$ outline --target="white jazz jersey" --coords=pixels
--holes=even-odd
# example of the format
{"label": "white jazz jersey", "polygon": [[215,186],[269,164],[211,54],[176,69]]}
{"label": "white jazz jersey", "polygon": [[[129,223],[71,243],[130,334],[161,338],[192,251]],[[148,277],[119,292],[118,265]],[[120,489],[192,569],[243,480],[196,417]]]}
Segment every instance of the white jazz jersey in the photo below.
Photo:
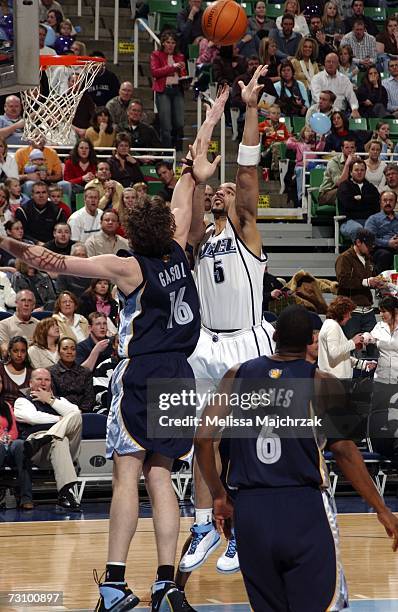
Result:
{"label": "white jazz jersey", "polygon": [[263,291],[263,279],[266,261],[266,257],[262,254],[260,258],[254,255],[245,245],[236,232],[228,217],[224,230],[216,236],[214,223],[208,227],[195,262],[195,279],[200,301],[202,325],[212,330],[227,330],[248,329],[261,324]]}

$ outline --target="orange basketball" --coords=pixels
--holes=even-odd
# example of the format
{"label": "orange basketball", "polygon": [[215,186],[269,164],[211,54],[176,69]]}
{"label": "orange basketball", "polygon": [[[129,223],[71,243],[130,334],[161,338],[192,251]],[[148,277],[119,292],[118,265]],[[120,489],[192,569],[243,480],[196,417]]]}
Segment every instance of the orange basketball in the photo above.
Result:
{"label": "orange basketball", "polygon": [[231,45],[241,39],[246,32],[248,24],[247,17],[244,9],[234,0],[218,0],[207,7],[204,12],[202,18],[202,26],[203,32],[206,38],[221,46]]}

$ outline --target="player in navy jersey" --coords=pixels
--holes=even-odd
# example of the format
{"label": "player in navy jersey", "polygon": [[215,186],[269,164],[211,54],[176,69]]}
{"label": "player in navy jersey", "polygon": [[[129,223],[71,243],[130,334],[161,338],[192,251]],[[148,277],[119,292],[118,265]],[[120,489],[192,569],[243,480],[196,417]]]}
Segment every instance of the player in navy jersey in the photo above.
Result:
{"label": "player in navy jersey", "polygon": [[[221,482],[216,469],[213,438],[218,432],[221,422],[232,410],[227,399],[217,405],[206,408],[195,438],[195,450],[200,469],[212,494],[216,521],[221,528],[227,529],[233,514],[240,559],[240,565],[253,612],[319,612],[344,610],[348,607],[348,596],[338,549],[338,529],[328,490],[328,476],[321,452],[325,442],[324,436],[311,427],[305,436],[287,428],[282,421],[280,427],[275,426],[276,418],[286,417],[286,413],[300,417],[315,419],[311,406],[323,402],[323,410],[327,409],[326,403],[335,409],[341,410],[340,382],[330,375],[317,370],[315,365],[305,361],[306,347],[312,343],[313,328],[310,316],[302,306],[292,306],[283,311],[276,324],[276,353],[270,357],[259,357],[232,368],[225,376],[219,389],[220,393],[240,392],[256,389],[268,397],[266,413],[274,418],[273,424],[254,421],[249,437],[240,428],[238,437],[230,439],[230,462],[227,480],[230,487],[235,489],[234,506]],[[393,551],[398,548],[398,520],[385,505],[370,476],[355,444],[351,440],[335,439],[328,442],[338,466],[357,491],[373,508],[389,536],[393,538]],[[252,402],[250,411],[244,411],[247,416],[251,413],[261,415]],[[328,387],[319,394],[320,383]],[[333,407],[333,391],[338,400]]]}
{"label": "player in navy jersey", "polygon": [[125,612],[135,607],[140,601],[125,583],[125,566],[130,543],[136,529],[138,518],[138,481],[143,473],[152,504],[158,559],[157,577],[152,589],[151,611],[156,612],[178,612],[184,609],[184,596],[173,583],[176,548],[179,531],[179,508],[170,478],[173,461],[186,455],[192,446],[192,439],[153,439],[147,433],[147,406],[150,380],[154,378],[194,379],[187,359],[194,349],[199,335],[200,317],[197,293],[184,251],[191,221],[193,192],[197,181],[206,182],[215,171],[220,158],[211,163],[207,159],[207,151],[213,129],[221,117],[230,90],[225,87],[206,116],[174,191],[170,209],[158,199],[149,198],[136,203],[129,215],[126,230],[132,249],[132,256],[125,258],[109,255],[101,255],[85,259],[57,254],[37,245],[27,245],[8,238],[1,238],[3,248],[36,268],[50,272],[94,278],[107,278],[117,286],[122,303],[119,330],[119,354],[121,359],[112,377],[112,403],[108,419],[107,456],[114,460],[113,492],[110,516],[108,559],[104,582],[100,584],[100,596],[95,612]]}

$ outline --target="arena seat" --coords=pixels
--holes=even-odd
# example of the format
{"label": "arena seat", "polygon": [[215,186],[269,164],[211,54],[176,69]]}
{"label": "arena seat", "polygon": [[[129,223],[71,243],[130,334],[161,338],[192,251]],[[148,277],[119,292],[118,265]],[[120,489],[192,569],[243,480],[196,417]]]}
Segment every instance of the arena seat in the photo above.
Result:
{"label": "arena seat", "polygon": [[107,416],[102,414],[92,413],[83,413],[82,416],[83,427],[82,428],[82,438],[85,440],[101,439],[105,439],[106,435],[106,430]]}
{"label": "arena seat", "polygon": [[350,118],[349,123],[349,129],[352,130],[368,130],[367,118],[363,117],[358,117],[360,118]]}
{"label": "arena seat", "polygon": [[278,17],[283,15],[284,11],[284,5],[282,4],[268,4],[267,2],[266,7],[266,14],[269,19],[275,19]]}
{"label": "arena seat", "polygon": [[0,320],[3,320],[8,318],[12,316],[12,312],[0,311]]}
{"label": "arena seat", "polygon": [[54,311],[37,311],[32,313],[32,317],[37,319],[38,320],[43,320],[43,319],[52,317],[54,313],[52,312]]}

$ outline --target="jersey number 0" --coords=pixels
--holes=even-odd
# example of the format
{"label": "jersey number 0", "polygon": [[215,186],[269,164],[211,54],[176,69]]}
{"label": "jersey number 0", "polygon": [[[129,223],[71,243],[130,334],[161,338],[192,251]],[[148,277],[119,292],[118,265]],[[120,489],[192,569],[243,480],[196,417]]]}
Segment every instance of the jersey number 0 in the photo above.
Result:
{"label": "jersey number 0", "polygon": [[173,320],[179,325],[184,325],[190,323],[193,319],[193,314],[191,309],[188,303],[183,301],[184,296],[186,287],[181,287],[176,295],[175,291],[170,292],[169,296],[171,305],[171,310],[169,318],[167,327],[168,329],[173,327]]}

